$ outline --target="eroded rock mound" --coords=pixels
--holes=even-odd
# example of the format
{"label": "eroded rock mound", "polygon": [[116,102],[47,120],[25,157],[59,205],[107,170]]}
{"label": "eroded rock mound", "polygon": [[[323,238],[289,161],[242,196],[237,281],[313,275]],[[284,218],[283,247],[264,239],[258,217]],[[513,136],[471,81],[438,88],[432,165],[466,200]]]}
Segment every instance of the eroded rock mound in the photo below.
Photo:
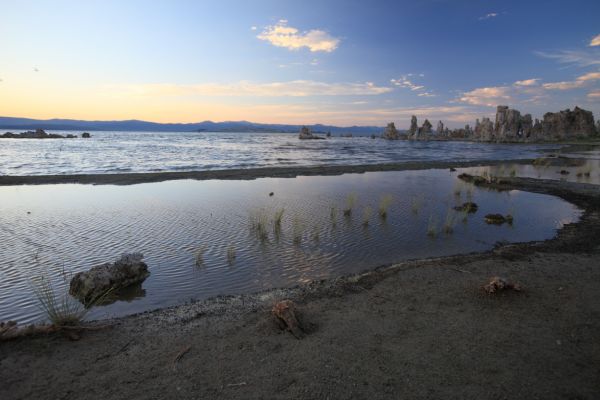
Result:
{"label": "eroded rock mound", "polygon": [[148,267],[143,261],[143,255],[140,253],[132,253],[130,254],[124,254],[113,263],[107,263],[92,267],[89,271],[76,273],[71,280],[69,293],[85,304],[90,304],[110,291],[129,286],[144,281],[150,274]]}

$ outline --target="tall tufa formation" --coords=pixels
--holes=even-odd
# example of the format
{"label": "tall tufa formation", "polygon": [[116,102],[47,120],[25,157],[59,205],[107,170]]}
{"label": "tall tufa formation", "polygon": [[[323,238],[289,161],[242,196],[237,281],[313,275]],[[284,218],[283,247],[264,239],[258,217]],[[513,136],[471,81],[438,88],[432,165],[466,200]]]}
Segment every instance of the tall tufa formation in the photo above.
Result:
{"label": "tall tufa formation", "polygon": [[570,109],[553,113],[550,112],[545,114],[541,123],[541,136],[545,139],[566,139],[576,137],[588,137],[596,134],[593,113],[582,109],[576,106],[572,112]]}
{"label": "tall tufa formation", "polygon": [[417,135],[418,131],[417,117],[414,114],[411,118],[411,122],[409,130],[409,137],[414,137]]}
{"label": "tall tufa formation", "polygon": [[390,122],[385,129],[383,134],[383,138],[389,140],[397,140],[401,137],[400,136],[393,122]]}
{"label": "tall tufa formation", "polygon": [[444,129],[444,125],[441,120],[437,123],[436,134],[441,135],[443,135]]}
{"label": "tall tufa formation", "polygon": [[428,120],[426,118],[422,126],[419,130],[419,134],[422,135],[428,135],[432,133],[432,125]]}

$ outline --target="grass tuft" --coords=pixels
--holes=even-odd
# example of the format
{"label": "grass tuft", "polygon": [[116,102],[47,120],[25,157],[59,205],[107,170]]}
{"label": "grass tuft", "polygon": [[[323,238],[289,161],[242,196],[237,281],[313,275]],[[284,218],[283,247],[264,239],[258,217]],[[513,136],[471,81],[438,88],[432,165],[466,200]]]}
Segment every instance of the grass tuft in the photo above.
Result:
{"label": "grass tuft", "polygon": [[385,220],[387,217],[389,208],[392,203],[393,199],[392,195],[388,194],[384,195],[383,195],[380,201],[378,211],[380,218]]}

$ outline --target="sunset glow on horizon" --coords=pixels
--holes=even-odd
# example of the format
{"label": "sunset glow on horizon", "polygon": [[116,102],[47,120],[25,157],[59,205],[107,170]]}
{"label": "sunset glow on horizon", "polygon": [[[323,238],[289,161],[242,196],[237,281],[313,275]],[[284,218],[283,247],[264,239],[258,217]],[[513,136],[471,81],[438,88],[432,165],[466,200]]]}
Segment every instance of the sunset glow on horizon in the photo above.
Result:
{"label": "sunset glow on horizon", "polygon": [[[150,5],[143,1],[117,2],[32,1],[15,3],[3,0],[0,21],[0,116],[46,119],[59,118],[94,120],[136,119],[159,122],[239,121],[291,124],[382,125],[394,120],[399,126],[407,126],[412,114],[457,127],[495,113],[495,106],[503,103],[539,118],[546,112],[579,106],[600,114],[600,43],[595,18],[600,12],[600,4],[586,3],[586,13],[536,5],[513,2],[488,2],[482,4],[465,1],[415,2],[383,2],[381,7],[338,1],[301,3],[274,1],[246,2],[157,2]],[[543,21],[561,21],[550,25]]]}

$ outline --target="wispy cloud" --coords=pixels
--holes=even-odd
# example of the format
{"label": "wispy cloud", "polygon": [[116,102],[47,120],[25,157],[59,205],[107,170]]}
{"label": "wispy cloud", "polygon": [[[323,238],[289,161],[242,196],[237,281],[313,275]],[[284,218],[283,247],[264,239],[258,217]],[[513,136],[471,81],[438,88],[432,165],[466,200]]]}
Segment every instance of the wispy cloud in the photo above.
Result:
{"label": "wispy cloud", "polygon": [[418,94],[419,97],[437,97],[437,95],[431,92],[423,92]]}
{"label": "wispy cloud", "polygon": [[592,72],[584,74],[578,77],[572,81],[566,81],[546,83],[541,86],[545,89],[552,90],[570,90],[582,87],[591,82],[595,81],[600,80],[600,72]]}
{"label": "wispy cloud", "polygon": [[499,13],[493,12],[492,12],[478,18],[480,20],[485,20],[497,17],[499,16]]}
{"label": "wispy cloud", "polygon": [[600,34],[591,39],[589,46],[593,47],[598,46],[600,46]]}
{"label": "wispy cloud", "polygon": [[[416,75],[411,73],[411,74],[402,75],[399,79],[391,79],[390,82],[394,85],[399,87],[411,89],[409,90],[413,91],[420,91],[425,89],[425,86],[413,83],[412,78],[412,77]],[[424,75],[419,73],[418,77],[423,77]]]}
{"label": "wispy cloud", "polygon": [[596,90],[596,91],[589,92],[587,95],[588,98],[592,100],[600,100],[600,90]]}
{"label": "wispy cloud", "polygon": [[461,94],[461,95],[456,101],[472,105],[485,106],[493,106],[510,101],[511,100],[510,87],[506,86],[499,86],[497,87],[484,87],[465,92]]}
{"label": "wispy cloud", "polygon": [[579,50],[564,50],[556,52],[547,52],[539,51],[533,52],[537,55],[545,58],[554,59],[561,63],[575,65],[582,67],[587,67],[596,65],[600,65],[600,52],[594,51],[597,49],[591,49],[587,51]]}
{"label": "wispy cloud", "polygon": [[529,87],[538,85],[538,82],[541,80],[538,78],[531,78],[533,79],[529,79],[517,81],[513,84],[516,86]]}
{"label": "wispy cloud", "polygon": [[327,52],[333,52],[339,45],[340,39],[334,37],[322,30],[315,29],[303,32],[301,32],[296,28],[287,25],[287,20],[280,20],[277,24],[268,26],[257,36],[258,39],[266,41],[277,47],[283,47],[292,50],[298,50],[305,47],[312,52],[316,52],[320,51]]}
{"label": "wispy cloud", "polygon": [[[391,87],[378,86],[371,82],[357,83],[331,83],[307,80],[293,80],[295,81],[259,83],[248,81],[243,81],[232,83],[207,83],[186,85],[174,84],[152,84],[130,85],[121,87],[119,91],[125,91],[131,94],[143,96],[213,96],[240,97],[244,96],[265,97],[295,97],[318,96],[343,96],[366,95],[378,95],[392,91]],[[110,89],[119,89],[114,87]]]}

